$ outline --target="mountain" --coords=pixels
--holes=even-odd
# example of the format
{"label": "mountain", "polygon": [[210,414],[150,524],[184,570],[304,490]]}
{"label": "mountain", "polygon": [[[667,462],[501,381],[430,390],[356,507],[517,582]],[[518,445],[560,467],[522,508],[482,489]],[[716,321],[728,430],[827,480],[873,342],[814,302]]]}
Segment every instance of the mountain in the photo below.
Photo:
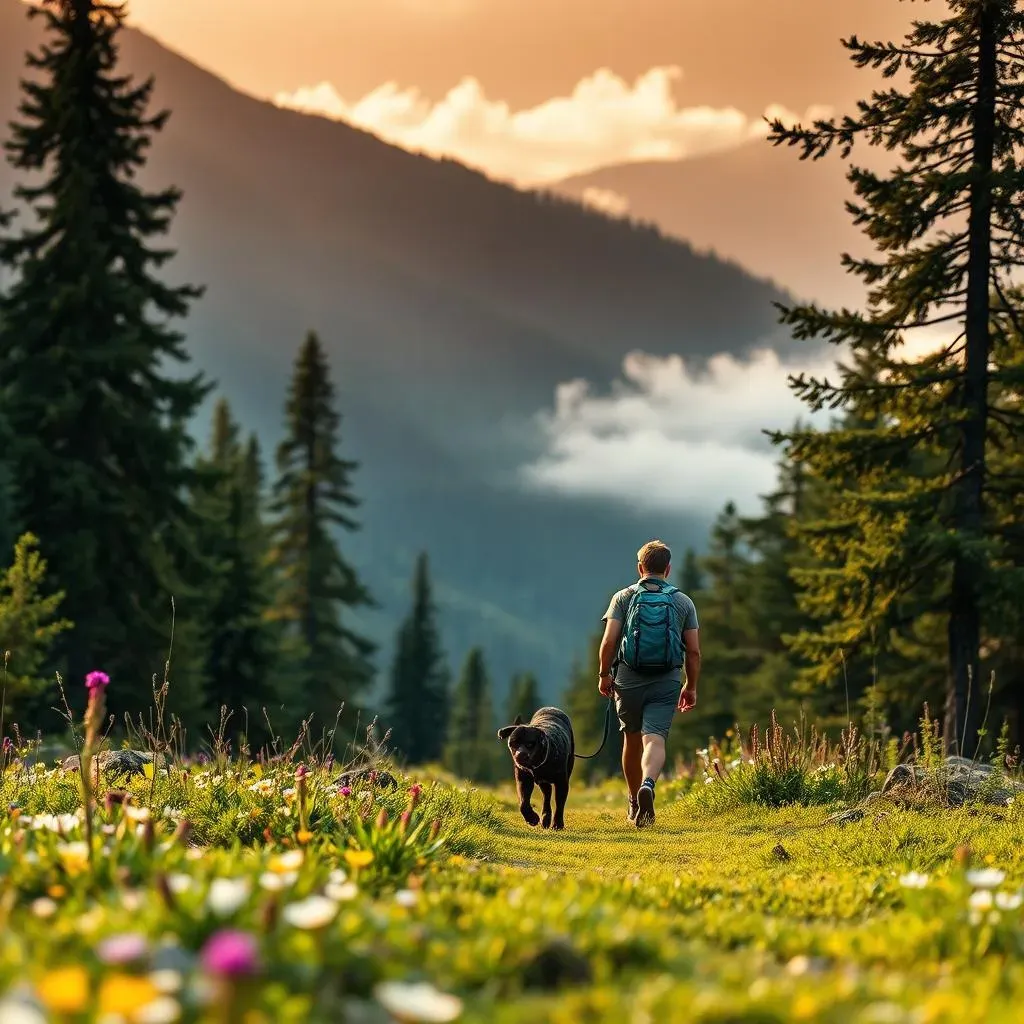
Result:
{"label": "mountain", "polygon": [[[517,485],[515,469],[537,452],[536,413],[550,406],[558,383],[582,376],[602,386],[617,377],[625,352],[682,353],[696,362],[718,352],[745,353],[769,340],[784,352],[792,345],[779,331],[771,302],[785,297],[779,287],[650,230],[610,220],[571,202],[514,190],[455,164],[412,155],[339,123],[276,108],[240,93],[137,31],[123,39],[123,70],[156,79],[155,103],[174,112],[152,149],[144,180],[154,186],[174,183],[185,191],[171,241],[180,253],[167,270],[169,278],[208,286],[186,324],[191,352],[270,452],[279,434],[285,380],[304,331],[316,328],[328,349],[342,402],[345,452],[362,463],[354,482],[363,499],[363,531],[344,540],[382,605],[364,624],[386,644],[407,601],[407,581],[417,550],[428,549],[437,574],[448,650],[457,659],[471,642],[483,644],[500,681],[522,666],[541,673],[548,698],[558,695],[573,655],[589,635],[610,592],[631,576],[636,546],[655,533],[681,544],[702,541],[707,523],[641,515],[525,491]],[[0,120],[13,116],[24,52],[39,41],[18,0],[0,0]],[[11,169],[0,164],[0,205],[8,205]]]}
{"label": "mountain", "polygon": [[[798,295],[831,304],[860,304],[863,300],[863,285],[843,269],[839,258],[844,251],[861,257],[870,253],[870,243],[853,224],[844,204],[855,196],[845,177],[846,164],[833,154],[819,161],[800,161],[797,151],[757,140],[733,150],[682,161],[623,164],[566,179],[551,189],[557,194],[582,200],[591,190],[612,192],[628,201],[628,217],[658,225],[660,229],[701,249],[735,261],[754,273],[783,283]],[[856,150],[856,161],[876,167],[879,157]]]}

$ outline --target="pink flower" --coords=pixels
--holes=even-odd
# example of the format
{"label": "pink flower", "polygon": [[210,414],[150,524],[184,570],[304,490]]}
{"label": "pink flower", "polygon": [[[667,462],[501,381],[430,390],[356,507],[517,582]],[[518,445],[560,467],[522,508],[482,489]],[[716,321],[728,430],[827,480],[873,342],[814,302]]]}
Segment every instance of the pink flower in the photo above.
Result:
{"label": "pink flower", "polygon": [[252,974],[257,970],[259,958],[256,940],[251,934],[236,930],[226,929],[214,933],[208,940],[200,952],[200,959],[204,969],[213,974],[224,976],[236,976]]}
{"label": "pink flower", "polygon": [[149,949],[147,941],[143,936],[131,933],[112,936],[100,942],[96,949],[96,953],[99,959],[108,964],[118,964],[129,963],[141,959],[147,954]]}
{"label": "pink flower", "polygon": [[352,792],[351,788],[347,786],[344,786],[340,788],[339,792],[342,797],[349,797]]}
{"label": "pink flower", "polygon": [[92,690],[107,686],[110,681],[109,676],[105,673],[101,671],[93,671],[86,676],[85,685],[87,689]]}

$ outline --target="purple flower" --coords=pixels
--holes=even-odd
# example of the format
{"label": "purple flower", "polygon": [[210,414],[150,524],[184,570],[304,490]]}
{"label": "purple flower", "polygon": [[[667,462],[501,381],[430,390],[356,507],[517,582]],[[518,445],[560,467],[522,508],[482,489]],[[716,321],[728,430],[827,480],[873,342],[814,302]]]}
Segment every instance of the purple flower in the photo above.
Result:
{"label": "purple flower", "polygon": [[101,671],[93,671],[86,676],[85,685],[88,690],[93,690],[99,687],[104,687],[108,685],[110,681],[109,676],[105,673]]}
{"label": "purple flower", "polygon": [[139,934],[128,933],[109,937],[97,944],[96,953],[99,959],[108,964],[121,964],[128,963],[142,959],[149,952],[149,946],[145,938]]}
{"label": "purple flower", "polygon": [[236,976],[252,974],[258,969],[258,948],[255,938],[249,933],[236,930],[226,929],[213,934],[200,952],[200,959],[204,969],[213,974],[224,976]]}
{"label": "purple flower", "polygon": [[340,788],[339,792],[342,797],[349,797],[352,792],[351,788],[347,786],[344,786]]}
{"label": "purple flower", "polygon": [[10,737],[4,737],[2,743],[2,752],[5,754],[9,753],[13,748],[13,743]]}

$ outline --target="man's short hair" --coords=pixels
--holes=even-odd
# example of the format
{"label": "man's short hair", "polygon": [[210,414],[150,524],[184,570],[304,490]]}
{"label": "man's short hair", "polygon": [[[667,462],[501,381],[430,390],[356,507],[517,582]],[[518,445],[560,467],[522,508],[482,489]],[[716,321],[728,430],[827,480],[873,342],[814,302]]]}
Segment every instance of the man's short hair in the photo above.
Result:
{"label": "man's short hair", "polygon": [[659,540],[652,540],[641,547],[637,554],[637,560],[646,572],[652,575],[664,575],[671,563],[671,552],[668,546]]}

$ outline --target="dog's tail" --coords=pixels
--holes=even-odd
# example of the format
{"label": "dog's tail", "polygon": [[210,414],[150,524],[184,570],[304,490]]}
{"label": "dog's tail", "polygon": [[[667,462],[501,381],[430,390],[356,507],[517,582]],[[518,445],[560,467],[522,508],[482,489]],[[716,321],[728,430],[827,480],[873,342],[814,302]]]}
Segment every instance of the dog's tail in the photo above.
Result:
{"label": "dog's tail", "polygon": [[600,745],[594,753],[585,755],[576,753],[573,756],[580,759],[592,759],[597,757],[603,750],[606,744],[610,734],[613,714],[613,701],[608,698],[605,720],[604,734]]}

